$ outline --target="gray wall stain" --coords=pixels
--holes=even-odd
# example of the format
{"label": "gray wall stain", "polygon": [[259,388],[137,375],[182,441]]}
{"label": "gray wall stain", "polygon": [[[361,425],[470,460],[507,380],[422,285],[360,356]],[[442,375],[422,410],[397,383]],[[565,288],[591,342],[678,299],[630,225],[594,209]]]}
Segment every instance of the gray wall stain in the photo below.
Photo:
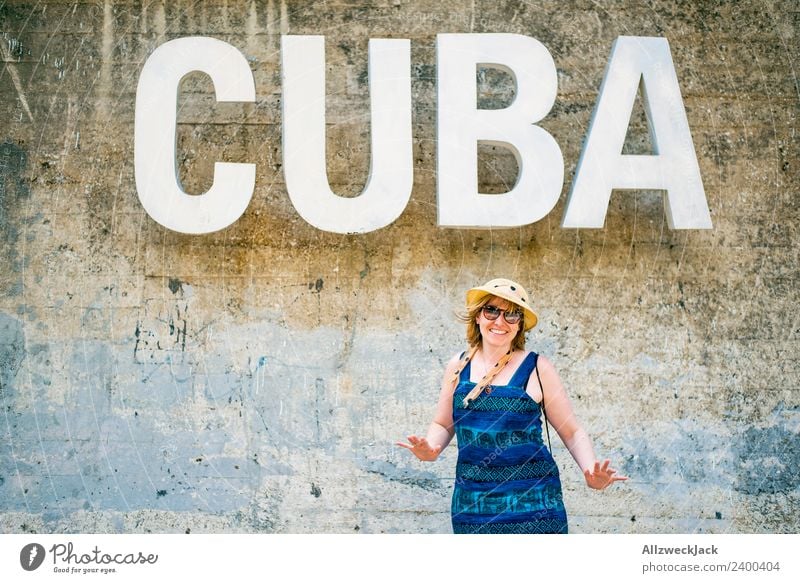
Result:
{"label": "gray wall stain", "polygon": [[28,151],[10,140],[4,140],[0,145],[0,252],[5,259],[0,264],[0,289],[4,289],[10,295],[20,295],[22,284],[19,274],[21,267],[17,246],[20,234],[23,214],[22,209],[23,202],[30,199],[30,188],[27,168],[28,164]]}
{"label": "gray wall stain", "polygon": [[23,324],[17,319],[4,313],[0,312],[0,389],[2,393],[2,401],[4,406],[9,406],[17,396],[15,390],[16,378],[25,355],[25,337]]}
{"label": "gray wall stain", "polygon": [[800,489],[800,436],[798,432],[798,421],[795,417],[794,428],[788,424],[763,428],[749,427],[735,440],[738,474],[735,483],[736,490],[748,495],[773,494],[787,494]]}

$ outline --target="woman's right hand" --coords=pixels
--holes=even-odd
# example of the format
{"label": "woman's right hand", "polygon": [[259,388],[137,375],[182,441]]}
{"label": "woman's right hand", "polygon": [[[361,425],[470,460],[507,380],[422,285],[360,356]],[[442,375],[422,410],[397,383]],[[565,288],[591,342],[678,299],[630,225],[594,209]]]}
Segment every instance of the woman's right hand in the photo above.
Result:
{"label": "woman's right hand", "polygon": [[425,437],[423,438],[412,435],[407,438],[409,443],[396,442],[396,445],[403,447],[409,450],[419,459],[423,461],[435,461],[443,448],[440,446],[431,446]]}

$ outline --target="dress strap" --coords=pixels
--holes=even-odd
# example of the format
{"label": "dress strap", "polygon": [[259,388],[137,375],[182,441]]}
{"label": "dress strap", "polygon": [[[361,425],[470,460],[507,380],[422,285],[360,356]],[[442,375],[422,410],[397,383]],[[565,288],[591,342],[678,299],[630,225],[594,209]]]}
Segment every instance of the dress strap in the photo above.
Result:
{"label": "dress strap", "polygon": [[459,375],[459,382],[469,381],[471,372],[471,359],[465,366],[462,370]]}
{"label": "dress strap", "polygon": [[512,386],[525,388],[529,378],[536,366],[538,359],[538,354],[532,351],[525,358],[519,366],[512,377],[509,381],[508,385]]}

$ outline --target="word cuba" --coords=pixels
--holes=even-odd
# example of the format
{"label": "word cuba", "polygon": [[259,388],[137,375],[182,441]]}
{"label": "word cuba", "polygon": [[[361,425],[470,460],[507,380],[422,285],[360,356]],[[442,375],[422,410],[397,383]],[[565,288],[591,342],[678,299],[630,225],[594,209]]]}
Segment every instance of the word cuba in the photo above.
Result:
{"label": "word cuba", "polygon": [[[537,124],[552,110],[557,94],[557,70],[549,50],[536,39],[519,34],[489,33],[481,34],[439,34],[436,41],[437,77],[437,225],[452,228],[490,228],[517,227],[539,221],[554,208],[562,192],[565,162],[555,137]],[[713,226],[668,41],[664,38],[620,36],[614,42],[561,222],[563,228],[603,228],[612,190],[662,190],[668,224],[671,229],[707,229]],[[324,36],[286,35],[281,40],[283,173],[289,198],[302,219],[321,230],[338,233],[365,233],[385,227],[398,218],[410,199],[413,182],[413,165],[410,39],[370,39],[368,51],[371,133],[371,163],[366,185],[358,197],[341,197],[331,190],[326,173],[325,44]],[[169,41],[156,48],[141,69],[136,95],[134,164],[137,193],[145,210],[155,221],[174,231],[199,235],[223,229],[236,221],[248,207],[255,188],[255,164],[216,162],[212,187],[202,195],[189,195],[182,189],[176,166],[176,112],[180,80],[195,70],[210,76],[218,102],[255,102],[254,78],[246,57],[231,44],[209,37],[186,37]],[[514,153],[518,166],[516,184],[505,194],[483,194],[478,190],[477,155],[479,143],[505,147]],[[515,86],[513,103],[502,109],[478,109],[476,71],[480,67],[494,67],[509,73]],[[640,83],[653,151],[652,155],[623,155],[623,146]]]}

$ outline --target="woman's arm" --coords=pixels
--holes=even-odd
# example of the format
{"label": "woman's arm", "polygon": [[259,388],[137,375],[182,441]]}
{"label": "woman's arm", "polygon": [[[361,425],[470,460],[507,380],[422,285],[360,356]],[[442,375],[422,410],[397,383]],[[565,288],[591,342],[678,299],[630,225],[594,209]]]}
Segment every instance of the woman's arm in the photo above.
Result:
{"label": "woman's arm", "polygon": [[626,476],[616,476],[616,470],[609,466],[609,460],[605,460],[602,464],[596,459],[590,438],[578,421],[560,378],[552,363],[544,357],[539,355],[537,365],[541,378],[541,382],[544,388],[538,386],[535,374],[531,375],[529,384],[534,383],[539,390],[529,391],[535,393],[542,392],[547,419],[556,430],[565,445],[583,473],[588,487],[602,489],[617,481],[626,480]]}
{"label": "woman's arm", "polygon": [[452,380],[461,356],[456,354],[446,367],[440,390],[439,398],[433,420],[428,429],[426,437],[422,438],[414,435],[408,436],[408,443],[396,442],[396,445],[409,449],[416,457],[423,461],[435,461],[441,452],[450,442],[454,434],[452,412],[452,403],[454,388]]}

